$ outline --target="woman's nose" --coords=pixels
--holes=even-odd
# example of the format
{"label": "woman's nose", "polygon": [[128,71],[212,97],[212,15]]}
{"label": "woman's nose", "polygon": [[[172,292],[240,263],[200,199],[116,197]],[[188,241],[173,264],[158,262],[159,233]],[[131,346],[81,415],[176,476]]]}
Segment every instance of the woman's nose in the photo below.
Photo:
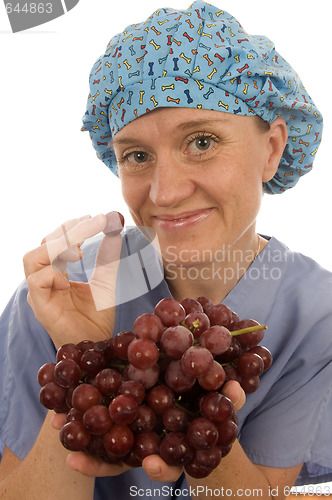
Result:
{"label": "woman's nose", "polygon": [[178,162],[171,160],[162,160],[157,163],[150,186],[150,198],[154,204],[160,207],[174,207],[179,205],[193,194],[195,189],[195,185],[190,175]]}

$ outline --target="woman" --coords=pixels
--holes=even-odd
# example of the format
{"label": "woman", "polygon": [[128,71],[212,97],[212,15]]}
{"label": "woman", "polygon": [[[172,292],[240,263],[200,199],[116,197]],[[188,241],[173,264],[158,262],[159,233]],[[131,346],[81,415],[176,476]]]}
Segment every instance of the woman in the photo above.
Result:
{"label": "woman", "polygon": [[[197,485],[223,491],[219,496],[259,496],[263,498],[285,498],[304,465],[318,464],[320,473],[332,468],[329,411],[331,407],[331,344],[328,337],[331,314],[332,277],[311,260],[290,251],[278,240],[256,234],[255,223],[263,192],[280,193],[295,185],[300,176],[309,171],[320,141],[322,118],[294,71],[275,51],[268,39],[249,36],[232,16],[203,2],[195,2],[187,11],[159,10],[144,23],[132,26],[111,40],[104,55],[96,61],[90,76],[90,94],[83,122],[101,159],[121,180],[123,195],[138,228],[129,229],[121,240],[117,215],[86,217],[66,223],[45,238],[41,246],[24,256],[27,283],[18,290],[2,317],[1,363],[2,386],[1,439],[6,445],[0,468],[0,491],[4,498],[16,498],[24,492],[25,498],[37,498],[42,488],[47,498],[56,498],[60,494],[72,499],[111,498],[114,490],[119,497],[148,496],[153,488],[175,487],[177,499],[187,496],[205,498],[211,493],[197,489]],[[263,376],[259,391],[246,399],[237,382],[229,381],[223,392],[233,400],[239,418],[240,434],[232,449],[210,476],[198,481],[183,475],[181,468],[167,466],[157,455],[145,458],[142,469],[132,469],[101,463],[82,453],[69,454],[60,446],[57,432],[50,425],[51,413],[46,416],[39,404],[35,375],[40,365],[54,359],[55,349],[64,343],[107,338],[110,333],[132,328],[133,320],[143,312],[150,312],[161,297],[179,298],[204,296],[227,305],[242,317],[252,317],[270,326],[263,343],[274,353],[273,367]],[[81,242],[103,231],[108,234],[99,245],[93,243],[81,252]],[[59,428],[64,416],[53,417],[53,427]],[[161,275],[158,254],[161,258],[165,280]]]}

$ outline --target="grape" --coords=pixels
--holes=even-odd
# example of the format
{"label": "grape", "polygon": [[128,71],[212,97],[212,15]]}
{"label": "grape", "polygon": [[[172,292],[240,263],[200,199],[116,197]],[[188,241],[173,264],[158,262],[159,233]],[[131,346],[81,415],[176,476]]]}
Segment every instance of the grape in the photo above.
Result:
{"label": "grape", "polygon": [[225,367],[224,365],[224,370],[226,378],[225,379],[226,382],[230,380],[234,380],[238,382],[242,381],[241,380],[241,377],[236,368],[232,365],[226,365]]}
{"label": "grape", "polygon": [[239,357],[237,364],[237,369],[241,376],[242,377],[248,377],[259,376],[263,372],[264,368],[264,363],[261,357],[257,354],[251,352],[245,352]]}
{"label": "grape", "polygon": [[133,448],[124,458],[124,460],[123,460],[125,464],[135,468],[143,466],[142,465],[142,461],[137,458],[135,454]]}
{"label": "grape", "polygon": [[147,405],[143,404],[138,406],[136,419],[128,426],[135,432],[140,431],[150,431],[154,429],[156,425],[157,417],[153,410]]}
{"label": "grape", "polygon": [[223,304],[214,304],[212,305],[208,305],[204,308],[204,312],[208,315],[210,322],[211,326],[218,325],[228,327],[232,322],[232,312],[229,307]]}
{"label": "grape", "polygon": [[82,384],[77,386],[73,392],[72,397],[72,406],[82,413],[84,413],[92,406],[100,404],[102,400],[102,396],[99,390],[95,387],[91,385],[87,384]]}
{"label": "grape", "polygon": [[180,303],[183,307],[185,309],[186,315],[187,315],[194,312],[203,312],[203,308],[199,301],[191,298],[184,298]]}
{"label": "grape", "polygon": [[163,351],[169,356],[175,359],[180,359],[186,350],[193,345],[194,338],[193,335],[186,327],[178,325],[179,326],[170,327],[165,330],[162,335],[160,341],[160,346]]}
{"label": "grape", "polygon": [[94,345],[94,342],[90,340],[84,340],[77,344],[77,346],[80,350],[82,353],[89,349],[92,349]]}
{"label": "grape", "polygon": [[120,387],[122,382],[121,374],[117,371],[111,368],[103,368],[95,377],[95,385],[103,395],[107,395],[116,394]]}
{"label": "grape", "polygon": [[192,346],[184,353],[181,359],[181,366],[184,372],[189,376],[200,378],[208,374],[212,367],[213,363],[213,356],[209,350],[201,346]]}
{"label": "grape", "polygon": [[239,358],[240,355],[242,351],[241,350],[241,346],[236,337],[232,337],[231,343],[229,347],[225,352],[221,354],[216,356],[215,358],[220,364],[229,363]]}
{"label": "grape", "polygon": [[[248,349],[255,346],[263,339],[264,335],[264,329],[256,331],[243,334],[237,336],[237,339],[240,344],[242,348]],[[234,331],[254,326],[258,326],[260,324],[256,321],[251,319],[244,319],[234,324],[231,331]]]}
{"label": "grape", "polygon": [[80,451],[84,450],[89,443],[90,439],[90,434],[88,430],[84,426],[82,423],[76,420],[74,420],[67,423],[61,428],[60,433],[60,440],[64,447],[72,451]]}
{"label": "grape", "polygon": [[199,465],[193,460],[186,464],[184,468],[188,475],[189,475],[194,478],[199,479],[207,477],[213,470],[213,468],[209,468]]}
{"label": "grape", "polygon": [[229,348],[231,344],[232,338],[230,331],[225,327],[218,325],[214,325],[208,329],[203,332],[199,338],[200,345],[208,349],[214,356],[219,355],[225,352]]}
{"label": "grape", "polygon": [[206,449],[195,450],[193,461],[199,466],[213,469],[218,466],[221,460],[222,456],[222,450],[220,446],[216,445]]}
{"label": "grape", "polygon": [[130,452],[134,445],[134,435],[130,428],[126,425],[120,424],[115,424],[106,432],[103,439],[103,443],[105,448],[108,453],[116,457],[120,457],[125,455]]}
{"label": "grape", "polygon": [[113,338],[109,338],[102,341],[95,342],[93,346],[93,349],[101,351],[104,356],[106,361],[108,361],[112,358],[113,354]]}
{"label": "grape", "polygon": [[170,363],[165,374],[165,381],[168,386],[175,392],[180,393],[187,391],[195,384],[195,377],[190,376],[185,373],[182,369],[181,360],[175,360]]}
{"label": "grape", "polygon": [[141,432],[137,434],[135,438],[135,442],[133,450],[135,455],[138,460],[142,461],[146,456],[154,454],[158,454],[159,451],[160,439],[157,433],[152,431],[144,431],[146,432]]}
{"label": "grape", "polygon": [[63,345],[58,349],[56,356],[56,361],[58,362],[62,360],[63,359],[71,359],[75,361],[77,363],[79,363],[82,353],[82,351],[79,346],[72,343],[68,343]]}
{"label": "grape", "polygon": [[79,384],[72,386],[67,389],[66,394],[65,400],[68,407],[68,408],[72,408],[72,396],[73,392]]}
{"label": "grape", "polygon": [[154,411],[156,415],[161,415],[169,408],[173,407],[175,400],[174,392],[167,386],[160,385],[152,388],[149,392],[147,396],[147,403],[150,407]]}
{"label": "grape", "polygon": [[114,211],[113,211],[106,214],[106,218],[107,222],[106,226],[103,230],[104,234],[109,237],[113,237],[121,233],[122,230],[124,226],[124,218],[122,214],[118,212]]}
{"label": "grape", "polygon": [[238,433],[238,419],[232,401],[220,393],[227,380],[237,380],[248,395],[258,389],[260,382],[259,375],[271,366],[272,356],[269,350],[257,344],[263,339],[265,325],[259,325],[260,331],[243,333],[236,331],[259,324],[253,320],[240,320],[236,313],[223,304],[215,304],[205,296],[194,299],[187,297],[181,303],[171,298],[161,300],[155,307],[154,313],[144,313],[137,317],[132,331],[121,331],[112,338],[96,341],[85,340],[76,345],[68,343],[58,349],[55,363],[47,363],[40,368],[37,375],[40,386],[40,401],[46,408],[66,414],[66,422],[60,432],[60,441],[67,449],[89,453],[105,463],[141,467],[143,458],[156,453],[169,465],[184,467],[186,473],[197,479],[207,477],[230,451]]}
{"label": "grape", "polygon": [[53,411],[56,413],[67,413],[68,411],[68,406],[66,402],[66,400],[61,406],[53,408]]}
{"label": "grape", "polygon": [[54,374],[56,382],[61,386],[65,388],[69,388],[69,387],[77,384],[81,378],[82,374],[79,366],[73,359],[69,358],[62,358],[56,365],[54,369]]}
{"label": "grape", "polygon": [[[109,346],[107,340],[102,340],[94,343],[93,348],[94,349],[99,351],[103,353],[103,355]],[[108,339],[111,340],[112,342],[112,339]]]}
{"label": "grape", "polygon": [[185,318],[184,323],[189,330],[193,333],[194,337],[195,338],[199,338],[202,333],[210,327],[210,321],[207,315],[203,312],[190,312]]}
{"label": "grape", "polygon": [[218,424],[217,423],[218,435],[217,444],[222,447],[227,447],[231,445],[236,439],[238,434],[238,428],[234,421],[230,420],[227,420]]}
{"label": "grape", "polygon": [[183,409],[179,408],[172,407],[167,409],[164,413],[162,418],[163,424],[166,429],[170,431],[177,432],[185,432],[187,428],[188,422],[188,417],[186,413]]}
{"label": "grape", "polygon": [[183,307],[179,302],[172,298],[165,298],[158,302],[158,303],[155,307],[154,312],[161,320],[163,324],[167,327],[173,326],[177,326],[180,322],[184,320],[186,315],[185,309]]}
{"label": "grape", "polygon": [[92,349],[87,349],[82,355],[79,364],[83,371],[90,375],[94,375],[104,368],[106,361],[104,356],[102,352],[98,350]]}
{"label": "grape", "polygon": [[200,386],[209,391],[213,391],[218,389],[224,384],[226,376],[223,368],[217,361],[213,360],[212,368],[206,375],[198,379]]}
{"label": "grape", "polygon": [[150,313],[146,313],[139,316],[135,321],[133,327],[133,332],[137,338],[149,338],[155,342],[159,341],[164,330],[164,328],[161,319],[155,314]]}
{"label": "grape", "polygon": [[232,417],[234,410],[234,406],[231,400],[225,396],[217,392],[210,392],[202,397],[200,401],[200,410],[204,417],[210,420],[214,423],[220,423],[230,419]]}
{"label": "grape", "polygon": [[103,441],[103,435],[99,435],[93,434],[90,436],[90,440],[88,444],[85,449],[85,451],[86,451],[92,455],[96,456],[101,457],[103,458],[107,453],[104,446]]}
{"label": "grape", "polygon": [[40,386],[44,386],[45,385],[49,382],[55,382],[54,369],[56,365],[55,363],[47,363],[43,365],[42,365],[38,371],[37,375],[37,379]]}
{"label": "grape", "polygon": [[134,398],[128,394],[122,394],[115,397],[112,401],[109,406],[109,413],[112,421],[119,424],[121,423],[126,425],[132,423],[135,419],[137,417],[138,405]]}
{"label": "grape", "polygon": [[66,416],[67,423],[73,420],[76,420],[82,423],[83,423],[83,414],[79,411],[74,408],[71,408],[68,412]]}
{"label": "grape", "polygon": [[61,387],[55,382],[50,381],[41,388],[39,395],[40,401],[43,406],[48,409],[54,409],[62,407],[65,404],[66,390],[65,388]]}
{"label": "grape", "polygon": [[167,464],[175,466],[183,466],[192,458],[193,454],[193,450],[188,441],[185,434],[178,432],[170,432],[161,441],[159,449],[159,453],[161,457]]}
{"label": "grape", "polygon": [[[104,341],[104,342],[106,345],[105,349],[103,349],[103,352],[106,362],[112,359],[113,357],[113,338],[110,338]],[[97,347],[96,348],[97,350]]]}
{"label": "grape", "polygon": [[263,359],[264,367],[264,371],[268,370],[271,366],[273,360],[271,352],[265,347],[261,346],[256,346],[251,348],[250,348],[248,352],[257,354]]}
{"label": "grape", "polygon": [[260,384],[260,380],[259,376],[255,376],[251,377],[241,377],[240,384],[246,394],[249,394],[255,392],[258,388]]}
{"label": "grape", "polygon": [[83,423],[90,433],[93,434],[101,435],[108,431],[112,424],[112,423],[108,409],[102,405],[94,405],[85,412],[83,416]]}
{"label": "grape", "polygon": [[227,456],[230,452],[232,448],[232,445],[230,445],[226,447],[220,447],[222,452],[222,457],[223,457]]}
{"label": "grape", "polygon": [[133,366],[134,365],[129,365],[128,371],[128,375],[131,380],[137,381],[141,383],[146,390],[152,387],[157,383],[159,375],[160,370],[158,365],[154,365],[154,366],[145,370],[140,369]]}
{"label": "grape", "polygon": [[128,381],[123,381],[120,386],[118,392],[118,394],[130,394],[135,400],[138,404],[141,404],[145,398],[145,390],[142,384],[139,382],[132,380],[126,380]]}
{"label": "grape", "polygon": [[228,326],[229,329],[232,330],[234,325],[239,321],[239,317],[237,313],[233,311],[231,311],[231,322]]}
{"label": "grape", "polygon": [[209,299],[208,298],[201,296],[203,297],[198,297],[196,300],[202,305],[203,309],[212,305],[214,303]]}
{"label": "grape", "polygon": [[129,331],[123,331],[114,336],[113,339],[113,352],[115,356],[123,360],[127,360],[128,359],[127,352],[129,344],[136,338],[134,333]]}
{"label": "grape", "polygon": [[158,365],[160,369],[159,379],[163,381],[166,372],[171,361],[172,363],[173,359],[173,358],[167,355],[161,350],[160,353],[158,363]]}
{"label": "grape", "polygon": [[91,385],[95,386],[95,383],[96,375],[89,375],[85,373],[83,373],[84,382]]}
{"label": "grape", "polygon": [[188,426],[187,432],[187,436],[189,443],[193,448],[198,449],[204,449],[208,448],[217,444],[218,436],[218,430],[215,424],[209,420],[202,417],[198,417],[191,421]]}
{"label": "grape", "polygon": [[150,368],[155,365],[158,360],[159,356],[159,352],[158,348],[155,343],[151,340],[146,338],[141,338],[133,340],[129,345],[127,353],[128,357],[128,361],[135,367],[144,370]]}

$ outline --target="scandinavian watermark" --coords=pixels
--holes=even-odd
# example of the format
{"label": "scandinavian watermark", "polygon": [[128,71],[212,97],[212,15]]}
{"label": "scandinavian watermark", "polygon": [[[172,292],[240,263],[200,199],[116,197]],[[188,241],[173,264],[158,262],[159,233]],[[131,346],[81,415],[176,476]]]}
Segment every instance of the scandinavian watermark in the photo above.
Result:
{"label": "scandinavian watermark", "polygon": [[168,282],[176,280],[189,280],[201,282],[212,280],[227,283],[236,283],[240,279],[255,281],[281,280],[283,263],[293,255],[277,249],[271,250],[265,249],[263,254],[256,255],[252,250],[233,249],[227,246],[216,251],[209,249],[178,249],[172,246],[161,249],[157,235],[151,228],[129,227],[120,235],[122,226],[119,222],[116,232],[105,236],[98,236],[80,245],[71,246],[71,235],[70,228],[63,224],[61,239],[55,239],[52,233],[46,242],[50,262],[54,268],[61,272],[69,271],[69,279],[88,282],[97,310],[101,310],[119,305],[141,297],[157,287],[165,277]]}

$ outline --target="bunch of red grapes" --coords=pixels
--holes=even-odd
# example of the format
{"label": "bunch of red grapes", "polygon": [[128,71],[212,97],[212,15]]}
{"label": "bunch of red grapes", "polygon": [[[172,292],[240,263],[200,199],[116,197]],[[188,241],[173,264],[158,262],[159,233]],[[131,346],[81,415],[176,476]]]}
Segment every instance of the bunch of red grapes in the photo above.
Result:
{"label": "bunch of red grapes", "polygon": [[146,456],[158,453],[168,465],[182,466],[189,475],[196,478],[206,477],[230,451],[238,433],[237,420],[232,401],[220,393],[227,380],[238,380],[246,393],[253,393],[259,386],[261,373],[272,365],[271,351],[257,344],[263,339],[265,326],[250,319],[239,321],[238,315],[225,305],[212,303],[209,299],[200,296],[198,299],[186,298],[181,303],[171,298],[162,299],[155,307],[154,312],[140,315],[136,320],[131,331],[123,331],[109,339],[97,342],[86,340],[76,344],[65,344],[57,351],[56,362],[43,365],[37,374],[40,386],[40,402],[44,407],[67,414],[67,422],[60,431],[60,440],[67,449],[74,451],[84,451],[111,463],[123,463],[138,468]]}

